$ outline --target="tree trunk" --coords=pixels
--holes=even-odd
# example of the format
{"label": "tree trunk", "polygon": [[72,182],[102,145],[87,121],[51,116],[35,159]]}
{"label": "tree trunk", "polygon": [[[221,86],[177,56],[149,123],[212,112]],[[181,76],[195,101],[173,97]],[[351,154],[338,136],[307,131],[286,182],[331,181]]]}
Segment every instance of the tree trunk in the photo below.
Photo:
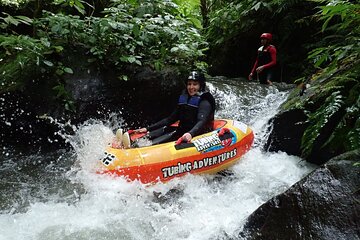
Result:
{"label": "tree trunk", "polygon": [[209,26],[209,22],[208,11],[209,10],[208,5],[208,1],[206,0],[200,0],[200,5],[201,13],[203,21],[203,28],[207,28]]}

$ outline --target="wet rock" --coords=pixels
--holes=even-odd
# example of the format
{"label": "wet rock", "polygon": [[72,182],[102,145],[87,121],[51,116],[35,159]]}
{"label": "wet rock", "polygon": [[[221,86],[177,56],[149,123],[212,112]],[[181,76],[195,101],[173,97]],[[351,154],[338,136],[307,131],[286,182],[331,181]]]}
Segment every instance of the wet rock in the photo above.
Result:
{"label": "wet rock", "polygon": [[[46,110],[45,104],[37,97],[32,98],[28,95],[21,92],[16,92],[14,93],[5,93],[0,95],[0,115],[1,119],[0,124],[0,145],[2,149],[6,149],[10,146],[18,146],[19,151],[26,150],[32,150],[37,151],[40,146],[47,149],[55,142],[58,143],[61,141],[61,137],[55,134],[59,130],[57,126],[49,121],[38,117],[43,114]],[[52,105],[48,105],[50,109]]]}
{"label": "wet rock", "polygon": [[[319,165],[323,164],[330,159],[351,149],[350,143],[346,138],[348,132],[351,128],[355,128],[356,117],[349,116],[345,116],[344,107],[337,110],[330,114],[324,113],[324,102],[326,97],[317,97],[319,94],[315,91],[321,87],[317,81],[317,85],[311,89],[307,89],[306,93],[302,93],[302,87],[297,87],[291,92],[287,100],[283,103],[279,112],[270,121],[269,136],[263,148],[267,151],[282,151],[292,155],[297,155],[312,163]],[[348,125],[340,130],[338,129],[342,125],[345,120]],[[333,107],[330,103],[327,108],[331,109]],[[340,131],[343,133],[339,134]]]}
{"label": "wet rock", "polygon": [[239,237],[247,239],[321,239],[325,240],[332,239],[360,239],[360,191],[360,167],[353,164],[360,161],[359,151],[356,153],[352,154],[353,160],[345,159],[341,157],[330,161],[310,174],[292,187],[287,191],[273,198],[264,204],[251,214],[239,235]]}
{"label": "wet rock", "polygon": [[160,116],[168,112],[173,106],[179,93],[184,86],[182,81],[183,77],[177,68],[167,68],[161,71],[155,71],[149,67],[129,67],[120,72],[115,69],[100,69],[96,66],[88,65],[76,65],[73,61],[74,69],[74,74],[67,74],[65,81],[66,89],[75,103],[76,114],[74,114],[75,122],[81,122],[91,118],[103,119],[108,114],[114,112],[122,112],[122,117],[126,121],[132,122],[136,119],[146,119],[149,115],[154,116],[154,109],[157,109]]}
{"label": "wet rock", "polygon": [[[46,79],[40,80],[34,84],[26,86],[20,91],[0,94],[0,113],[1,121],[0,125],[1,135],[0,146],[11,145],[19,145],[30,149],[39,147],[48,148],[53,145],[55,149],[65,145],[64,140],[56,133],[60,130],[68,133],[66,129],[61,128],[54,122],[58,121],[64,125],[68,122],[75,125],[90,119],[107,119],[111,113],[118,113],[119,117],[134,127],[144,126],[146,123],[155,121],[170,113],[176,104],[177,98],[184,86],[183,80],[184,76],[177,68],[167,68],[159,72],[147,67],[141,67],[130,69],[126,69],[121,74],[118,70],[106,69],[101,69],[96,65],[86,64],[86,59],[80,56],[68,61],[74,73],[63,75],[62,83],[66,91],[66,99],[54,97],[58,94],[54,90],[54,80],[51,85]],[[129,76],[127,81],[118,79],[123,75]],[[68,111],[69,104],[73,111]]]}
{"label": "wet rock", "polygon": [[154,199],[153,197],[153,202],[158,203],[163,207],[165,208],[174,204],[180,204],[179,201],[180,198],[183,197],[184,193],[184,186],[180,185],[178,185],[165,192],[165,193],[154,191],[153,193]]}
{"label": "wet rock", "polygon": [[282,151],[292,155],[301,156],[301,139],[304,132],[307,126],[306,122],[307,118],[302,109],[295,109],[293,110],[287,111],[277,114],[271,121],[271,132],[264,147],[265,150],[270,151]]}

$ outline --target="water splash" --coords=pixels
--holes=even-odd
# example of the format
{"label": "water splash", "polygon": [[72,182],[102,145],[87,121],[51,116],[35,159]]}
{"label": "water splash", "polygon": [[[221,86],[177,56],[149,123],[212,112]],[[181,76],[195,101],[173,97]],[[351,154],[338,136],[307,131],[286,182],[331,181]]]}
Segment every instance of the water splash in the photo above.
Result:
{"label": "water splash", "polygon": [[[261,151],[261,143],[266,134],[267,122],[276,112],[279,105],[287,97],[287,92],[280,91],[275,87],[270,87],[234,80],[230,80],[225,83],[214,80],[208,86],[218,101],[217,117],[231,118],[239,120],[251,125],[256,134],[257,144],[231,169],[221,175],[206,176],[190,175],[173,180],[165,184],[143,185],[138,182],[128,182],[124,179],[95,173],[99,157],[114,135],[112,131],[118,127],[127,127],[121,120],[121,113],[102,121],[98,120],[90,120],[74,129],[75,135],[63,135],[72,146],[73,152],[69,153],[73,160],[68,155],[63,155],[70,163],[62,159],[51,164],[37,165],[37,177],[14,178],[14,183],[19,184],[23,181],[30,181],[37,190],[31,191],[25,187],[29,191],[18,194],[29,203],[19,211],[16,205],[4,207],[0,216],[0,239],[159,239],[219,239],[236,238],[238,232],[246,219],[254,210],[273,196],[284,191],[313,169],[299,158],[282,153],[269,153]],[[15,170],[3,165],[2,170],[14,171],[17,175],[26,176],[30,171]],[[45,177],[50,184],[46,185],[44,181],[35,181]],[[61,163],[64,164],[62,170],[56,166]],[[50,190],[46,190],[50,186],[54,187]],[[67,194],[60,194],[63,190]]]}

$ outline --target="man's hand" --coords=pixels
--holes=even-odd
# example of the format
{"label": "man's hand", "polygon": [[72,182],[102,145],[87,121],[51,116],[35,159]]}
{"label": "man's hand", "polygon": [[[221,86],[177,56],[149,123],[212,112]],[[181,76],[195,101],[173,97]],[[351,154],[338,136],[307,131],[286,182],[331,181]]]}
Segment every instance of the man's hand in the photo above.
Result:
{"label": "man's hand", "polygon": [[262,66],[258,66],[260,67],[256,68],[257,73],[259,73],[263,71],[264,69],[264,67]]}
{"label": "man's hand", "polygon": [[190,142],[192,138],[191,134],[189,133],[185,133],[182,137],[183,140],[187,142]]}
{"label": "man's hand", "polygon": [[178,145],[184,142],[190,142],[192,138],[191,134],[189,133],[184,133],[186,134],[182,134],[184,135],[182,136],[176,141],[175,145]]}

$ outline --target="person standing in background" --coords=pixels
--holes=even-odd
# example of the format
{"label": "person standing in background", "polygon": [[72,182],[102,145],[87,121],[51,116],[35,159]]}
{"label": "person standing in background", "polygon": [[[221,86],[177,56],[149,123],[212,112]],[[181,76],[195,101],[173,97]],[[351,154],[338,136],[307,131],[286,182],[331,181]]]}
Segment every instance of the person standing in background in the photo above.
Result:
{"label": "person standing in background", "polygon": [[266,84],[271,85],[273,80],[274,70],[274,68],[276,64],[276,47],[270,44],[272,40],[272,34],[270,33],[264,33],[260,35],[261,46],[258,50],[258,55],[250,74],[249,75],[248,79],[251,80],[253,79],[255,74],[256,74],[257,78],[261,84]]}

